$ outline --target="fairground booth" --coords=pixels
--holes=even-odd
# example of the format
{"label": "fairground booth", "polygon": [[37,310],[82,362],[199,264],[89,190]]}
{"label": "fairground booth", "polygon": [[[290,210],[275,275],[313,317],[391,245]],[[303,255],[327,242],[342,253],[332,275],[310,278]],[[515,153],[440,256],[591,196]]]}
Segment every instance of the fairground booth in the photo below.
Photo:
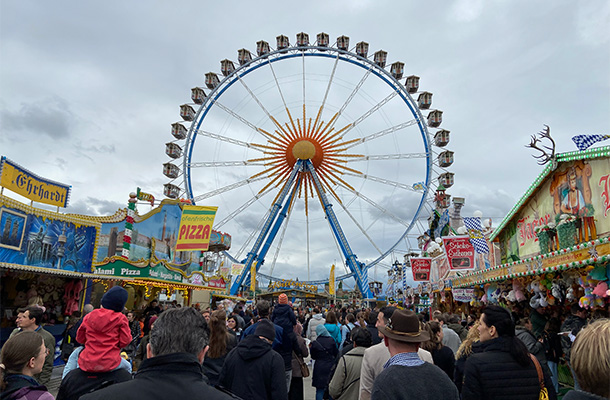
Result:
{"label": "fairground booth", "polygon": [[503,304],[522,308],[526,311],[542,306],[561,307],[565,312],[574,302],[601,315],[608,315],[610,266],[610,145],[589,150],[558,154],[546,167],[496,229],[482,225],[479,217],[459,219],[465,226],[455,231],[449,226],[448,209],[448,201],[436,210],[437,217],[428,236],[423,239],[422,254],[426,257],[407,257],[404,268],[397,264],[394,280],[407,273],[406,265],[418,283],[414,288],[406,287],[404,295],[406,305],[416,307],[420,312],[435,309],[466,314],[486,304]]}
{"label": "fairground booth", "polygon": [[[47,180],[3,157],[0,166],[2,192],[0,196],[0,276],[1,296],[0,311],[2,315],[0,337],[3,344],[14,328],[18,309],[33,304],[44,307],[43,326],[60,341],[68,318],[76,311],[81,311],[85,304],[90,303],[98,307],[104,293],[112,286],[121,285],[129,292],[126,308],[137,310],[143,308],[153,299],[171,301],[184,305],[192,305],[198,302],[207,307],[215,296],[228,296],[228,284],[231,272],[221,253],[231,247],[231,235],[211,230],[215,212],[215,207],[195,207],[176,200],[164,200],[155,208],[153,196],[142,192],[131,193],[125,209],[121,209],[111,216],[91,216],[60,213],[59,209],[67,206],[70,194],[70,186]],[[136,205],[138,201],[150,201],[150,212],[139,215]],[[5,189],[31,200],[28,205],[4,194]],[[34,202],[47,205],[35,208]],[[51,206],[56,210],[41,208]]]}

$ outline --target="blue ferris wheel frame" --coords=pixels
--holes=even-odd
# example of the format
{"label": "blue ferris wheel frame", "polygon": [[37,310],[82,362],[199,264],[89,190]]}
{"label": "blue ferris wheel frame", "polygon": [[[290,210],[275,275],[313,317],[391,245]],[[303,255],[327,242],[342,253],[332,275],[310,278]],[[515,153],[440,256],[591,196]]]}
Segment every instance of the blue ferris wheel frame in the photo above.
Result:
{"label": "blue ferris wheel frame", "polygon": [[[220,82],[205,99],[196,114],[187,134],[186,143],[187,153],[183,160],[183,170],[186,196],[195,204],[189,167],[195,143],[197,133],[209,111],[222,94],[241,78],[262,67],[275,62],[298,57],[322,57],[339,60],[350,63],[370,72],[386,83],[392,89],[396,92],[407,106],[416,120],[426,152],[426,173],[424,189],[417,209],[409,225],[395,243],[381,255],[367,265],[362,264],[362,273],[367,274],[369,268],[374,266],[387,257],[407,235],[413,227],[420,213],[428,195],[432,171],[432,155],[428,129],[419,107],[414,106],[415,102],[404,86],[387,71],[368,59],[347,51],[329,47],[307,46],[297,46],[271,52],[255,58],[247,63],[237,68]],[[224,254],[232,261],[238,263],[240,262],[225,251]],[[263,263],[258,263],[256,267],[257,271]],[[357,273],[353,270],[351,275]],[[243,272],[249,274],[249,270]],[[312,50],[317,52],[307,52]]]}

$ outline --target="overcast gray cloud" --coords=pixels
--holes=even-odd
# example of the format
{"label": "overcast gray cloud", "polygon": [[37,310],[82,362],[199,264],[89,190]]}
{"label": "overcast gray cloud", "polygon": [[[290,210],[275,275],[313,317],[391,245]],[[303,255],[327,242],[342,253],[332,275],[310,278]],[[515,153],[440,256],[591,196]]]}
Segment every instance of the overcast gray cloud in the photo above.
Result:
{"label": "overcast gray cloud", "polygon": [[75,117],[69,109],[69,105],[65,100],[58,97],[54,97],[44,100],[21,104],[17,110],[4,109],[0,110],[0,118],[2,121],[3,130],[14,137],[15,134],[25,135],[30,134],[45,134],[54,139],[65,140],[69,138],[74,123]]}
{"label": "overcast gray cloud", "polygon": [[[442,127],[451,131],[451,141],[447,148],[455,152],[455,184],[447,193],[467,200],[462,214],[470,215],[477,209],[498,224],[542,170],[524,146],[545,124],[549,124],[559,152],[576,150],[570,138],[577,134],[610,132],[610,2],[599,0],[576,2],[564,0],[554,2],[458,0],[445,3],[356,0],[348,2],[310,1],[306,8],[284,2],[147,2],[143,1],[91,3],[59,0],[49,3],[26,1],[0,3],[0,152],[41,176],[74,186],[68,212],[108,215],[126,206],[127,195],[138,187],[162,199],[162,164],[168,161],[164,144],[172,140],[170,124],[179,120],[178,105],[190,102],[190,88],[204,85],[204,73],[219,70],[222,58],[236,59],[238,48],[254,49],[261,38],[275,46],[275,36],[285,34],[293,43],[297,32],[308,32],[312,41],[318,32],[328,32],[333,43],[340,34],[350,36],[351,45],[364,40],[370,44],[369,55],[380,49],[388,51],[388,62],[405,61],[405,74],[421,76],[420,89],[433,92],[433,107],[444,111]],[[408,220],[419,203],[412,193],[364,180],[352,180],[357,189],[388,211],[377,218],[379,209],[345,190],[337,190],[354,219],[362,222],[374,245],[337,204],[333,206],[359,259],[371,261],[379,255],[375,248],[393,244],[401,234],[389,213]],[[310,204],[310,278],[326,277],[330,263],[343,263],[319,204]],[[296,204],[277,259],[274,274],[285,278],[308,275],[302,255],[294,259],[307,240],[302,228],[307,223],[302,200]],[[276,193],[261,198],[221,229],[233,235],[235,245],[243,242],[260,222]],[[197,193],[209,192],[249,177],[255,167],[203,169],[192,181]],[[390,181],[414,183],[422,173],[420,164],[351,163],[347,166]],[[204,141],[200,136],[191,161],[240,160],[261,157],[262,153]],[[273,129],[268,119],[243,89],[227,93],[221,101],[252,123]],[[275,115],[286,120],[269,69],[244,79]],[[262,143],[260,136],[224,112],[211,113],[205,124],[213,131]],[[381,155],[416,151],[417,140],[407,135],[353,148],[353,154]],[[352,135],[364,135],[405,121],[405,114],[395,102],[354,129]],[[363,72],[341,66],[328,100],[328,112],[336,112]],[[350,123],[385,95],[382,89],[367,82],[356,102],[345,110],[341,124]],[[301,105],[298,62],[275,66],[292,108]],[[213,198],[220,211],[236,207],[255,197],[264,184],[255,183]],[[306,99],[308,110],[316,110],[324,93],[324,65],[308,83],[314,94]],[[412,238],[397,247],[399,253],[414,245]],[[264,266],[271,268],[275,242]],[[383,265],[370,275],[383,276]],[[149,206],[139,206],[141,214],[149,210]],[[394,255],[382,262],[387,268]]]}

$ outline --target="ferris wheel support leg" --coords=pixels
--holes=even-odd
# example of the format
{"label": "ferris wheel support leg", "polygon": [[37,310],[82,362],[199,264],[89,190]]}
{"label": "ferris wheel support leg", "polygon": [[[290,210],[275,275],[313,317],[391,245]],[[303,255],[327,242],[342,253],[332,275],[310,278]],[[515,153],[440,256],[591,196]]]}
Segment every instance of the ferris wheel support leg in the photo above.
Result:
{"label": "ferris wheel support leg", "polygon": [[310,173],[317,188],[317,190],[332,231],[335,236],[344,255],[348,266],[355,275],[356,281],[364,299],[372,299],[373,295],[368,284],[368,272],[365,264],[358,261],[349,244],[340,225],[324,191],[321,183],[310,160],[306,160],[304,165],[305,171]]}
{"label": "ferris wheel support leg", "polygon": [[[297,174],[303,168],[303,162],[298,160],[289,176],[272,209],[255,242],[244,263],[245,265],[243,270],[231,286],[230,293],[232,295],[236,295],[239,291],[239,289],[247,276],[249,276],[251,266],[260,249],[264,239],[267,237],[273,223],[278,216],[282,203],[288,194]],[[260,262],[256,267],[258,271],[260,267]]]}

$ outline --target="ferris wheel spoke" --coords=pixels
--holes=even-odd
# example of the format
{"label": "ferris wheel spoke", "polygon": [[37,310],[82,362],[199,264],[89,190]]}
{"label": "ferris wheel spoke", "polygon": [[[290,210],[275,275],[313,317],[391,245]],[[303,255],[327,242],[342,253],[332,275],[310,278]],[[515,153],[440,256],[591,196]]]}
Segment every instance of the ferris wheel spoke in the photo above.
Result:
{"label": "ferris wheel spoke", "polygon": [[292,207],[290,207],[288,213],[284,222],[282,226],[282,231],[276,247],[270,270],[269,275],[273,275],[273,273],[277,260],[278,256],[279,258],[279,253],[282,246],[289,222],[290,217],[292,213]]}
{"label": "ferris wheel spoke", "polygon": [[344,174],[372,181],[386,185],[406,190],[414,192],[419,192],[419,190],[413,189],[413,187],[409,185],[402,183],[366,174],[357,174],[349,172],[344,172]]}
{"label": "ferris wheel spoke", "polygon": [[[239,81],[249,94],[252,97],[262,110],[267,116],[274,124],[281,131],[288,136],[287,132],[285,131],[284,130],[280,123],[274,118],[264,106],[262,103],[245,82],[241,78],[241,76],[237,76]],[[286,108],[286,109],[288,113],[288,109]]]}
{"label": "ferris wheel spoke", "polygon": [[214,229],[219,229],[223,226],[228,222],[232,220],[244,211],[258,200],[266,195],[271,192],[271,188],[261,193],[259,193],[254,196],[235,210],[222,220],[215,224]]}
{"label": "ferris wheel spoke", "polygon": [[[303,120],[302,120],[304,125],[305,124],[306,118],[306,106],[305,108],[306,102],[306,77],[305,58],[305,54],[303,51],[302,56],[302,96]],[[303,131],[305,130],[305,126],[303,126]]]}
{"label": "ferris wheel spoke", "polygon": [[344,112],[347,107],[351,102],[372,72],[372,67],[371,65],[359,82],[350,94],[344,103],[339,110],[337,114],[340,115]]}
{"label": "ferris wheel spoke", "polygon": [[273,135],[263,129],[258,127],[241,116],[232,110],[216,100],[215,104],[221,109],[253,130],[261,134],[268,139],[273,137]]}
{"label": "ferris wheel spoke", "polygon": [[186,165],[191,168],[212,167],[225,167],[248,166],[264,166],[264,163],[260,161],[247,160],[245,161],[232,161],[214,162],[210,161],[200,162],[193,162]]}
{"label": "ferris wheel spoke", "polygon": [[343,133],[341,137],[343,137],[350,131],[370,116],[372,115],[386,104],[398,94],[397,90],[392,92],[364,114],[358,118],[353,122],[347,126],[347,129]]}
{"label": "ferris wheel spoke", "polygon": [[361,193],[348,187],[344,187],[352,193],[365,201],[386,215],[390,217],[400,224],[406,226],[408,228],[409,224],[393,214],[386,209],[381,206]]}
{"label": "ferris wheel spoke", "polygon": [[369,161],[393,160],[400,159],[418,159],[427,157],[427,153],[404,153],[402,154],[392,154],[382,155],[360,156],[353,157],[345,160],[346,162]]}
{"label": "ferris wheel spoke", "polygon": [[247,148],[256,150],[263,153],[266,151],[260,147],[262,146],[250,143],[235,139],[222,135],[202,130],[196,130],[195,132],[199,135],[211,138],[220,141],[229,143]]}
{"label": "ferris wheel spoke", "polygon": [[246,252],[251,248],[251,244],[254,239],[258,236],[258,234],[263,227],[271,212],[271,210],[267,210],[264,216],[259,221],[256,228],[250,231],[248,236],[242,245],[237,253],[237,258],[242,260],[242,255],[247,254]]}
{"label": "ferris wheel spoke", "polygon": [[361,138],[354,142],[350,144],[346,147],[348,149],[363,143],[382,137],[400,130],[410,126],[416,125],[419,121],[419,119],[414,119],[409,121],[396,125],[372,134]]}
{"label": "ferris wheel spoke", "polygon": [[342,202],[339,202],[340,205],[353,222],[367,239],[371,244],[379,253],[382,256],[383,252],[376,244],[368,234],[366,230],[362,227],[352,214]]}
{"label": "ferris wheel spoke", "polygon": [[246,179],[209,192],[197,196],[193,198],[194,202],[200,201],[217,195],[223,193],[236,189],[243,186],[251,184],[254,182],[266,179],[263,175],[262,177],[252,178]]}

